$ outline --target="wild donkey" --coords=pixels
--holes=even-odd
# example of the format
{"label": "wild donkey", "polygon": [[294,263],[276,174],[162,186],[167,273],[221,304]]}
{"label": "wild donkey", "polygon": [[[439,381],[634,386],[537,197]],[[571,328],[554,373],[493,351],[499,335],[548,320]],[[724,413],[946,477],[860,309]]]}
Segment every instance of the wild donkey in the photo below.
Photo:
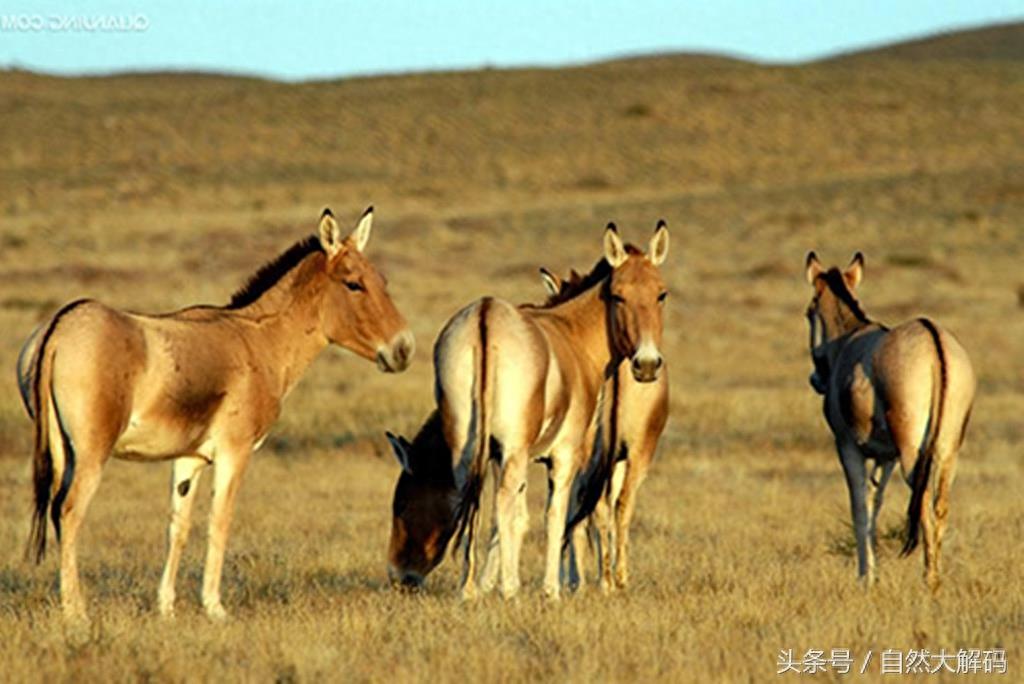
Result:
{"label": "wild donkey", "polygon": [[[924,528],[926,581],[933,592],[939,589],[939,556],[942,537],[947,523],[950,489],[954,478],[957,453],[963,441],[977,383],[967,354],[955,337],[924,317],[890,329],[867,318],[854,294],[863,276],[863,256],[858,252],[844,272],[836,268],[824,269],[812,251],[806,259],[806,275],[815,292],[806,313],[810,326],[810,350],[815,369],[809,380],[815,391],[824,396],[824,414],[832,430],[849,489],[858,556],[858,574],[870,584],[873,580],[875,567],[876,522],[885,487],[897,458],[905,481],[912,487],[903,555],[909,555],[917,547],[920,527]],[[866,460],[873,460],[871,476],[867,475]]]}
{"label": "wild donkey", "polygon": [[85,603],[79,586],[75,545],[79,528],[109,456],[145,461],[174,460],[168,558],[157,597],[160,613],[173,613],[176,572],[190,526],[190,515],[200,471],[214,464],[213,500],[201,601],[210,617],[225,617],[220,596],[221,570],[235,495],[246,464],[278,416],[281,403],[319,352],[329,343],[344,346],[390,372],[405,370],[413,351],[413,337],[386,292],[385,280],[362,253],[371,234],[372,210],[368,208],[352,235],[344,239],[329,209],[320,218],[319,235],[302,240],[258,271],[225,307],[197,306],[158,316],[118,311],[90,299],[70,303],[31,336],[19,356],[18,379],[24,405],[35,422],[36,444],[34,462],[35,511],[30,547],[39,561],[45,552],[48,511],[61,547],[61,601],[68,618],[85,618]]}
{"label": "wild donkey", "polygon": [[[659,439],[667,421],[669,390],[667,364],[656,381],[645,383],[638,382],[633,377],[628,364],[621,362],[615,376],[608,380],[604,389],[607,407],[604,413],[602,429],[598,429],[594,441],[592,461],[596,465],[611,457],[614,464],[610,483],[596,505],[587,525],[580,525],[583,506],[578,512],[571,509],[567,533],[575,529],[570,558],[570,581],[581,589],[585,584],[587,547],[590,538],[597,538],[600,586],[603,592],[611,591],[613,567],[615,587],[626,588],[629,582],[628,550],[630,525],[635,509],[638,491],[648,473]],[[575,296],[582,289],[583,277],[574,270],[563,280],[542,267],[541,276],[548,293],[547,306],[554,306]],[[594,473],[585,470],[578,477],[577,486],[582,493],[587,490],[586,477]],[[598,453],[609,448],[612,456]],[[609,440],[615,440],[614,448],[608,444]]]}
{"label": "wild donkey", "polygon": [[[440,560],[453,533],[464,552],[463,597],[477,596],[473,542],[480,493],[488,462],[496,476],[493,539],[481,584],[485,591],[493,586],[499,574],[495,556],[500,556],[501,593],[508,599],[519,591],[519,552],[526,529],[526,467],[531,458],[543,459],[548,467],[547,546],[543,590],[552,598],[559,597],[559,570],[572,480],[590,457],[601,390],[625,358],[636,381],[654,382],[664,366],[659,349],[665,288],[658,269],[668,251],[668,229],[660,222],[651,240],[649,256],[621,241],[612,223],[604,235],[604,258],[583,281],[585,285],[575,297],[547,308],[517,307],[494,298],[483,298],[460,311],[446,324],[434,348],[437,409],[412,443],[388,434],[403,469],[395,490],[388,570],[392,580],[417,587]],[[610,457],[596,481],[601,486],[586,502],[593,508],[611,469]]]}

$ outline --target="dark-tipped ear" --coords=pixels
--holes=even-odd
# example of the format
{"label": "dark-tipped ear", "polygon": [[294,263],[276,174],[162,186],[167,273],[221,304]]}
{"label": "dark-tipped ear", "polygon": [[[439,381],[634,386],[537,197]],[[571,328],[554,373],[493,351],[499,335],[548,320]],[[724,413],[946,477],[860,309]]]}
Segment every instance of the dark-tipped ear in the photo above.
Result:
{"label": "dark-tipped ear", "polygon": [[410,475],[413,475],[410,460],[410,444],[404,437],[395,435],[388,431],[386,436],[391,446],[393,452],[403,471]]}
{"label": "dark-tipped ear", "polygon": [[604,233],[604,256],[606,261],[615,269],[627,260],[628,256],[625,247],[617,232],[617,227],[613,222],[609,222]]}
{"label": "dark-tipped ear", "polygon": [[656,266],[660,266],[665,260],[667,256],[669,245],[669,236],[666,222],[663,220],[659,220],[655,229],[655,232],[650,241],[649,250],[649,260]]}
{"label": "dark-tipped ear", "polygon": [[342,240],[337,222],[335,220],[333,214],[329,208],[325,208],[322,213],[319,224],[319,238],[322,247],[327,254],[332,257],[338,253],[342,246]]}
{"label": "dark-tipped ear", "polygon": [[550,296],[554,296],[559,294],[561,290],[561,280],[545,268],[541,267],[539,270],[545,288]]}
{"label": "dark-tipped ear", "polygon": [[851,290],[855,289],[862,280],[864,265],[864,258],[862,253],[858,250],[853,257],[850,263],[843,274],[844,279]]}
{"label": "dark-tipped ear", "polygon": [[369,240],[372,228],[374,207],[372,205],[365,210],[351,236],[353,242],[357,251],[363,252]]}
{"label": "dark-tipped ear", "polygon": [[817,277],[825,270],[821,265],[815,252],[811,250],[807,255],[805,265],[807,282],[810,284],[814,284]]}

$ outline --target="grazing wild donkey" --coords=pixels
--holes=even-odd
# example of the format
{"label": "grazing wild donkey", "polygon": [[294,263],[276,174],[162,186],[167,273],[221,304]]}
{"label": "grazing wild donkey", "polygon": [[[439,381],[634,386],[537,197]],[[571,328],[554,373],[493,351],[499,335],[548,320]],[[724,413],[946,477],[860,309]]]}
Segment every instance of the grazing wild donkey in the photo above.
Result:
{"label": "grazing wild donkey", "polygon": [[[645,478],[653,460],[658,441],[667,422],[669,390],[667,364],[654,382],[642,383],[634,379],[628,364],[620,363],[616,375],[607,381],[603,392],[606,398],[603,422],[596,431],[591,462],[596,465],[610,457],[596,453],[609,448],[608,441],[614,439],[616,446],[611,448],[613,467],[610,485],[597,503],[587,525],[578,525],[581,517],[571,509],[568,533],[575,528],[570,559],[570,580],[580,590],[585,584],[585,554],[591,538],[597,539],[599,577],[602,591],[607,592],[611,590],[614,568],[614,585],[624,589],[629,583],[628,549],[630,524],[635,510],[637,493]],[[575,296],[581,289],[583,277],[574,270],[565,281],[542,267],[541,276],[548,293],[547,306],[554,306]],[[584,471],[577,476],[576,491],[581,493],[587,491],[586,479],[593,471]],[[606,424],[614,418],[615,425]]]}
{"label": "grazing wild donkey", "polygon": [[61,600],[65,617],[85,619],[85,603],[79,586],[75,545],[80,525],[100,481],[102,468],[110,456],[139,461],[173,460],[169,552],[158,595],[160,613],[173,613],[176,572],[190,526],[190,514],[201,469],[214,464],[213,498],[202,597],[206,612],[216,619],[225,615],[220,596],[221,570],[235,495],[251,453],[259,447],[279,413],[281,403],[319,352],[330,343],[341,345],[392,373],[405,369],[413,354],[413,336],[386,292],[384,278],[362,253],[370,235],[373,211],[368,208],[352,235],[343,238],[330,210],[323,211],[318,234],[299,242],[257,272],[225,307],[196,306],[160,316],[123,312],[86,299],[66,305],[28,340],[18,360],[18,379],[24,405],[35,422],[36,440],[34,463],[35,511],[29,549],[40,561],[45,551],[48,512],[61,548]]}
{"label": "grazing wild donkey", "polygon": [[[668,231],[660,221],[651,242],[649,255],[621,241],[612,223],[604,233],[604,258],[582,282],[578,295],[550,307],[517,307],[490,296],[474,302],[456,314],[443,329],[434,348],[436,410],[413,443],[388,434],[403,471],[396,486],[388,570],[392,581],[416,587],[440,560],[452,535],[464,552],[463,598],[476,597],[474,536],[481,490],[489,463],[495,478],[493,539],[481,582],[484,591],[493,587],[500,575],[502,595],[510,599],[519,589],[519,553],[527,525],[525,488],[527,466],[531,458],[542,459],[548,467],[549,491],[546,519],[547,538],[544,589],[549,598],[559,597],[560,565],[572,481],[591,455],[602,389],[624,358],[637,382],[656,382],[664,365],[660,351],[665,286],[658,269],[668,253]],[[586,517],[601,494],[611,470],[610,456],[598,476],[590,479],[599,486],[584,499]]]}
{"label": "grazing wild donkey", "polygon": [[[924,531],[926,580],[933,593],[939,589],[939,556],[942,537],[947,523],[950,492],[955,473],[957,453],[963,441],[972,406],[977,381],[966,352],[954,336],[923,317],[890,329],[867,318],[854,294],[863,276],[863,256],[858,252],[845,270],[823,268],[812,251],[806,259],[806,275],[815,292],[806,313],[810,326],[810,349],[814,367],[809,383],[824,399],[824,414],[833,433],[849,490],[858,557],[858,574],[869,584],[874,580],[876,523],[885,487],[897,460],[912,491],[908,510],[907,537],[901,554],[908,555],[916,548],[921,527]],[[867,460],[873,461],[870,476],[867,471]]]}

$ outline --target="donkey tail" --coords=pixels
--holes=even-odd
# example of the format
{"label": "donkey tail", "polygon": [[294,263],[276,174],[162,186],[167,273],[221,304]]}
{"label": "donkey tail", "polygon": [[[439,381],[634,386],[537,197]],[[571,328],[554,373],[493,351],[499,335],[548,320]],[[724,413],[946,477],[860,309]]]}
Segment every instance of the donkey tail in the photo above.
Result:
{"label": "donkey tail", "polygon": [[471,553],[476,519],[479,508],[486,467],[492,447],[489,410],[490,406],[489,399],[493,391],[494,378],[493,365],[489,358],[489,339],[488,316],[493,300],[488,296],[481,300],[478,312],[479,345],[475,358],[477,366],[474,387],[475,440],[468,474],[455,515],[456,533],[452,547],[455,554],[465,536],[467,543],[467,553]]}
{"label": "donkey tail", "polygon": [[[32,395],[25,402],[34,421],[35,439],[32,467],[33,493],[33,509],[31,529],[26,550],[26,558],[34,557],[35,562],[40,562],[45,554],[47,539],[47,511],[51,513],[58,542],[60,538],[60,508],[70,483],[71,470],[68,461],[73,459],[70,440],[62,425],[53,392],[53,368],[56,351],[50,343],[58,324],[63,316],[79,305],[90,300],[77,300],[67,305],[57,312],[46,327],[35,331],[23,348],[18,364],[19,385],[24,399],[28,392],[24,384],[29,383]],[[38,338],[38,343],[29,357],[32,363],[24,363],[24,355]],[[60,437],[56,457],[53,438],[55,433]],[[61,482],[60,490],[54,493],[55,482]]]}
{"label": "donkey tail", "polygon": [[905,543],[901,551],[901,556],[907,556],[915,550],[919,543],[920,525],[926,491],[930,480],[937,440],[942,426],[944,405],[948,382],[947,362],[938,330],[930,320],[922,317],[919,321],[929,333],[935,346],[938,364],[938,376],[932,402],[927,442],[913,471],[912,492],[907,513],[907,533]]}
{"label": "donkey tail", "polygon": [[595,415],[597,426],[594,443],[586,466],[576,477],[573,482],[570,514],[567,520],[563,540],[563,548],[569,545],[574,527],[589,517],[610,485],[611,477],[616,461],[627,458],[626,445],[622,443],[618,434],[618,420],[620,386],[619,369],[614,368],[611,375],[611,382],[606,384],[602,392],[602,398]]}
{"label": "donkey tail", "polygon": [[36,374],[36,369],[38,361],[39,343],[45,326],[39,326],[33,331],[20,350],[16,364],[16,374],[19,392],[24,407],[30,419],[34,419],[36,415],[33,396]]}

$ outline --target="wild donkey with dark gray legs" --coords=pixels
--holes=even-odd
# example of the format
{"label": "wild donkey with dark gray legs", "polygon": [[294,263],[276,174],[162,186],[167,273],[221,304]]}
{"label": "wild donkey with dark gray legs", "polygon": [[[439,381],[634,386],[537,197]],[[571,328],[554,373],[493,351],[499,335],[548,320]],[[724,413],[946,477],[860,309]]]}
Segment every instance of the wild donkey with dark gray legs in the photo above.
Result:
{"label": "wild donkey with dark gray legs", "polygon": [[[860,576],[870,585],[875,573],[876,522],[885,487],[897,460],[912,491],[908,510],[907,535],[902,554],[909,555],[916,547],[923,527],[925,547],[925,579],[934,593],[940,585],[939,560],[940,548],[947,521],[950,491],[955,473],[957,453],[963,442],[977,383],[968,355],[954,336],[924,317],[890,329],[867,318],[854,294],[863,276],[863,256],[858,252],[845,270],[823,268],[812,251],[806,259],[806,275],[815,292],[806,313],[810,327],[810,349],[814,367],[809,383],[824,399],[824,414],[832,430],[849,489]],[[872,461],[870,476],[867,470],[867,461]]]}
{"label": "wild donkey with dark gray legs", "polygon": [[[592,539],[596,540],[600,588],[607,594],[613,585],[623,590],[629,585],[629,533],[639,490],[647,475],[668,416],[669,384],[667,363],[654,382],[642,383],[634,379],[628,363],[620,363],[616,375],[605,382],[601,429],[595,431],[591,461],[595,466],[608,459],[613,462],[611,480],[595,506],[589,519],[583,520],[583,508],[571,505],[567,531],[572,537],[568,562],[567,580],[579,590],[586,584],[586,555]],[[563,280],[542,267],[541,276],[549,296],[544,306],[554,306],[575,296],[582,289],[583,277],[574,270]],[[573,488],[582,494],[588,489],[586,479],[595,474],[593,467],[578,474]]]}
{"label": "wild donkey with dark gray legs", "polygon": [[362,253],[371,234],[372,212],[367,210],[352,235],[343,238],[330,211],[323,212],[318,234],[301,241],[256,273],[225,307],[198,306],[156,316],[125,312],[85,299],[67,305],[30,337],[19,358],[18,376],[22,399],[37,428],[34,463],[35,507],[30,551],[40,560],[45,550],[48,513],[61,548],[61,600],[65,617],[85,619],[85,603],[79,586],[75,545],[80,526],[109,456],[142,461],[173,460],[172,505],[168,556],[158,595],[160,613],[173,613],[177,567],[190,525],[190,514],[201,469],[214,465],[213,499],[202,599],[206,612],[217,619],[225,615],[220,596],[221,569],[236,492],[251,453],[259,447],[279,413],[281,403],[316,356],[329,342],[343,346],[390,372],[404,371],[412,356],[413,337],[387,294],[383,277]]}

